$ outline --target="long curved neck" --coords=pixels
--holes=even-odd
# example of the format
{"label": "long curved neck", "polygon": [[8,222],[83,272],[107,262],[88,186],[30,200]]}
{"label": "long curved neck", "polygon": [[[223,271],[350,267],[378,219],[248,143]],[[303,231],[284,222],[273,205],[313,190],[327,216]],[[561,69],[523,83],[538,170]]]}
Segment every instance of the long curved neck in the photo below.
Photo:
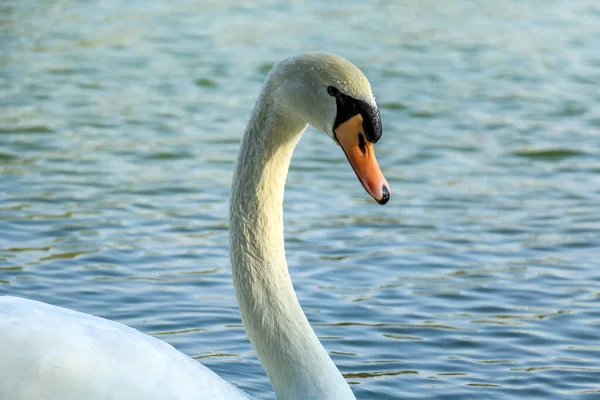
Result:
{"label": "long curved neck", "polygon": [[299,304],[291,282],[285,257],[282,211],[284,188],[290,160],[295,146],[307,124],[285,113],[267,83],[263,90],[250,119],[243,138],[234,174],[230,204],[230,241],[233,281],[245,329],[274,387],[278,400],[318,398],[322,399],[351,399],[355,398],[346,382],[316,336]]}

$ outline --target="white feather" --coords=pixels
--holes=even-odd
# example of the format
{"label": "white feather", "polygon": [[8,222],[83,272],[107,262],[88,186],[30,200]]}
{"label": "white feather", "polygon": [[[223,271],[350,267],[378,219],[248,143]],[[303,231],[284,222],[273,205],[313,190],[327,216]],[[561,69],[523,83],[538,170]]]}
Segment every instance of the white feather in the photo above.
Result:
{"label": "white feather", "polygon": [[17,297],[3,296],[0,301],[0,399],[15,400],[116,400],[193,399],[204,400],[249,399],[246,395],[195,360],[174,349],[171,345],[119,323],[71,310]]}

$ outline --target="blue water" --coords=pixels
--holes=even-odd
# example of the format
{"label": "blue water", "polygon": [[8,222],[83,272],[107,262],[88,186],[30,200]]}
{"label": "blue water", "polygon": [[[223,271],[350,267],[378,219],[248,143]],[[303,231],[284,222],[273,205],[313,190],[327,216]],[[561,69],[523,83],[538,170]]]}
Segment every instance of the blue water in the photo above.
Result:
{"label": "blue water", "polygon": [[162,1],[48,2],[23,0],[0,3],[0,293],[25,296],[120,321],[172,344],[260,399],[273,399],[272,389],[243,331],[232,287],[228,254],[227,205],[232,169],[241,133],[267,71],[280,59],[300,51],[323,50],[339,53],[359,66],[369,76],[381,110],[385,134],[376,147],[379,161],[393,191],[391,203],[380,208],[363,190],[338,147],[322,134],[309,128],[294,155],[286,192],[285,221],[288,260],[298,296],[314,328],[360,399],[600,399],[600,4],[596,1],[395,1],[331,3],[307,2]]}

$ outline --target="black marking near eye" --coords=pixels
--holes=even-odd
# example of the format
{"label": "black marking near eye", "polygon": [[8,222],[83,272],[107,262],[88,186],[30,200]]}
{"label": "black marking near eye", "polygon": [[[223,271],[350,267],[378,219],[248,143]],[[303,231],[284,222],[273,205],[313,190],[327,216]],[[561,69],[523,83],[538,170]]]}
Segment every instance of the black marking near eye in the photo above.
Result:
{"label": "black marking near eye", "polygon": [[327,90],[330,95],[334,97],[335,97],[339,94],[339,90],[333,86],[328,86]]}
{"label": "black marking near eye", "polygon": [[380,115],[378,109],[374,107],[362,100],[356,99],[341,92],[332,86],[328,86],[328,92],[333,96],[331,89],[334,89],[337,111],[336,119],[333,126],[334,132],[337,127],[356,115],[361,114],[363,118],[363,130],[367,140],[375,144],[379,140],[382,134],[382,129]]}
{"label": "black marking near eye", "polygon": [[360,149],[364,156],[366,153],[366,144],[365,139],[363,134],[359,132],[358,134],[359,146]]}

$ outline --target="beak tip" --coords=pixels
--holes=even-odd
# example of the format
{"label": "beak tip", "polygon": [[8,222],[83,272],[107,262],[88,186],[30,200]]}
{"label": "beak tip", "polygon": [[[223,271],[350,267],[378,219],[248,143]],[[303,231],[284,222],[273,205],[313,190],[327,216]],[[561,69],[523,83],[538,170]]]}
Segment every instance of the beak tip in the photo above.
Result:
{"label": "beak tip", "polygon": [[377,201],[380,205],[384,205],[390,200],[391,194],[391,193],[387,185],[383,184],[381,189],[382,191],[382,196],[380,200],[377,200]]}

